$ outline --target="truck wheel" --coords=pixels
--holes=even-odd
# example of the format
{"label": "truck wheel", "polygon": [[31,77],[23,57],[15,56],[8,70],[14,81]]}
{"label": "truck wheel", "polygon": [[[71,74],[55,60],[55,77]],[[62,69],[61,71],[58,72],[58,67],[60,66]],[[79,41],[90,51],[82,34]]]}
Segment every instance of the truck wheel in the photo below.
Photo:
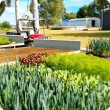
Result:
{"label": "truck wheel", "polygon": [[28,46],[31,47],[29,46],[33,46],[33,42],[28,42]]}

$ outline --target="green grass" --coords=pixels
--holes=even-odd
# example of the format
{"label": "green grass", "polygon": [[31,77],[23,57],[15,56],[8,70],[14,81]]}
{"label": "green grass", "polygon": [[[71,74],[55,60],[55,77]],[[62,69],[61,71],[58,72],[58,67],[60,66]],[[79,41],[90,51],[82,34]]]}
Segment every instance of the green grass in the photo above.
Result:
{"label": "green grass", "polygon": [[[81,46],[82,48],[86,48],[86,47],[88,43],[89,39],[93,39],[95,36],[95,38],[104,37],[110,37],[110,30],[104,31],[106,30],[98,31],[79,31],[65,30],[57,30],[45,29],[45,35],[47,36],[51,36],[52,39],[63,39],[67,40],[65,39],[70,40],[81,40]],[[0,32],[3,32],[15,30],[16,29],[0,29]],[[100,27],[88,27],[88,29],[97,29]],[[43,29],[40,29],[40,31],[43,35],[44,34],[43,31]]]}
{"label": "green grass", "polygon": [[100,28],[101,30],[101,27],[87,27],[87,29],[99,29]]}
{"label": "green grass", "polygon": [[5,29],[0,28],[0,32],[3,32],[15,30],[16,29],[10,28],[11,29],[3,28]]}
{"label": "green grass", "polygon": [[[93,39],[95,36],[95,38],[104,37],[110,37],[110,30],[108,31],[79,31],[65,30],[57,30],[45,29],[45,35],[47,36],[51,36],[52,39],[61,39],[76,40],[81,40],[81,46],[82,48],[86,48],[86,47],[88,43],[89,39]],[[40,29],[40,31],[43,35],[43,29]]]}

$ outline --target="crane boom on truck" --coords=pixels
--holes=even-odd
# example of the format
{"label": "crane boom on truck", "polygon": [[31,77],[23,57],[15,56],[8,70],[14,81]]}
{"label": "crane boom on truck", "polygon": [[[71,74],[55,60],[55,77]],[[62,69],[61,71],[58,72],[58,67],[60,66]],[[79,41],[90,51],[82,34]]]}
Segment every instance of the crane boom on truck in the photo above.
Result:
{"label": "crane boom on truck", "polygon": [[[15,5],[16,19],[16,30],[18,34],[20,31],[22,31],[22,27],[23,21],[18,21],[19,17],[19,0],[15,0]],[[33,14],[33,18],[39,19],[38,9],[38,5],[37,0],[32,0]],[[40,21],[36,20],[34,22],[34,31],[36,34],[40,34],[39,26],[39,22]],[[27,9],[27,10],[23,16],[22,18],[26,18],[26,15],[27,17],[30,12],[30,0],[28,0]]]}

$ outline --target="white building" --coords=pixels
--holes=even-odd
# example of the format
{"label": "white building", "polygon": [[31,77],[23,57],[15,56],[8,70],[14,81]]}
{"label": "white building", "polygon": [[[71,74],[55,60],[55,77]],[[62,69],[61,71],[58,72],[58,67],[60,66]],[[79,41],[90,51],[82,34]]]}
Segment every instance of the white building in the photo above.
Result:
{"label": "white building", "polygon": [[100,27],[100,19],[95,17],[91,17],[93,18],[85,18],[71,19],[67,19],[63,20],[61,25],[54,25],[56,26],[60,26],[62,27],[65,26],[63,27],[68,26],[86,26],[86,21],[87,23],[87,27]]}

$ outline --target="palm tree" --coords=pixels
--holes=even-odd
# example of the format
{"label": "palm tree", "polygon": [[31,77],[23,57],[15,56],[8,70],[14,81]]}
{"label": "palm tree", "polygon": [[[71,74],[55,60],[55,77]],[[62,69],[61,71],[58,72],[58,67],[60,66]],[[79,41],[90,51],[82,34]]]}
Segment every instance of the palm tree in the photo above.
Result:
{"label": "palm tree", "polygon": [[5,10],[5,8],[11,6],[11,0],[2,0],[0,3],[0,17],[2,15]]}

